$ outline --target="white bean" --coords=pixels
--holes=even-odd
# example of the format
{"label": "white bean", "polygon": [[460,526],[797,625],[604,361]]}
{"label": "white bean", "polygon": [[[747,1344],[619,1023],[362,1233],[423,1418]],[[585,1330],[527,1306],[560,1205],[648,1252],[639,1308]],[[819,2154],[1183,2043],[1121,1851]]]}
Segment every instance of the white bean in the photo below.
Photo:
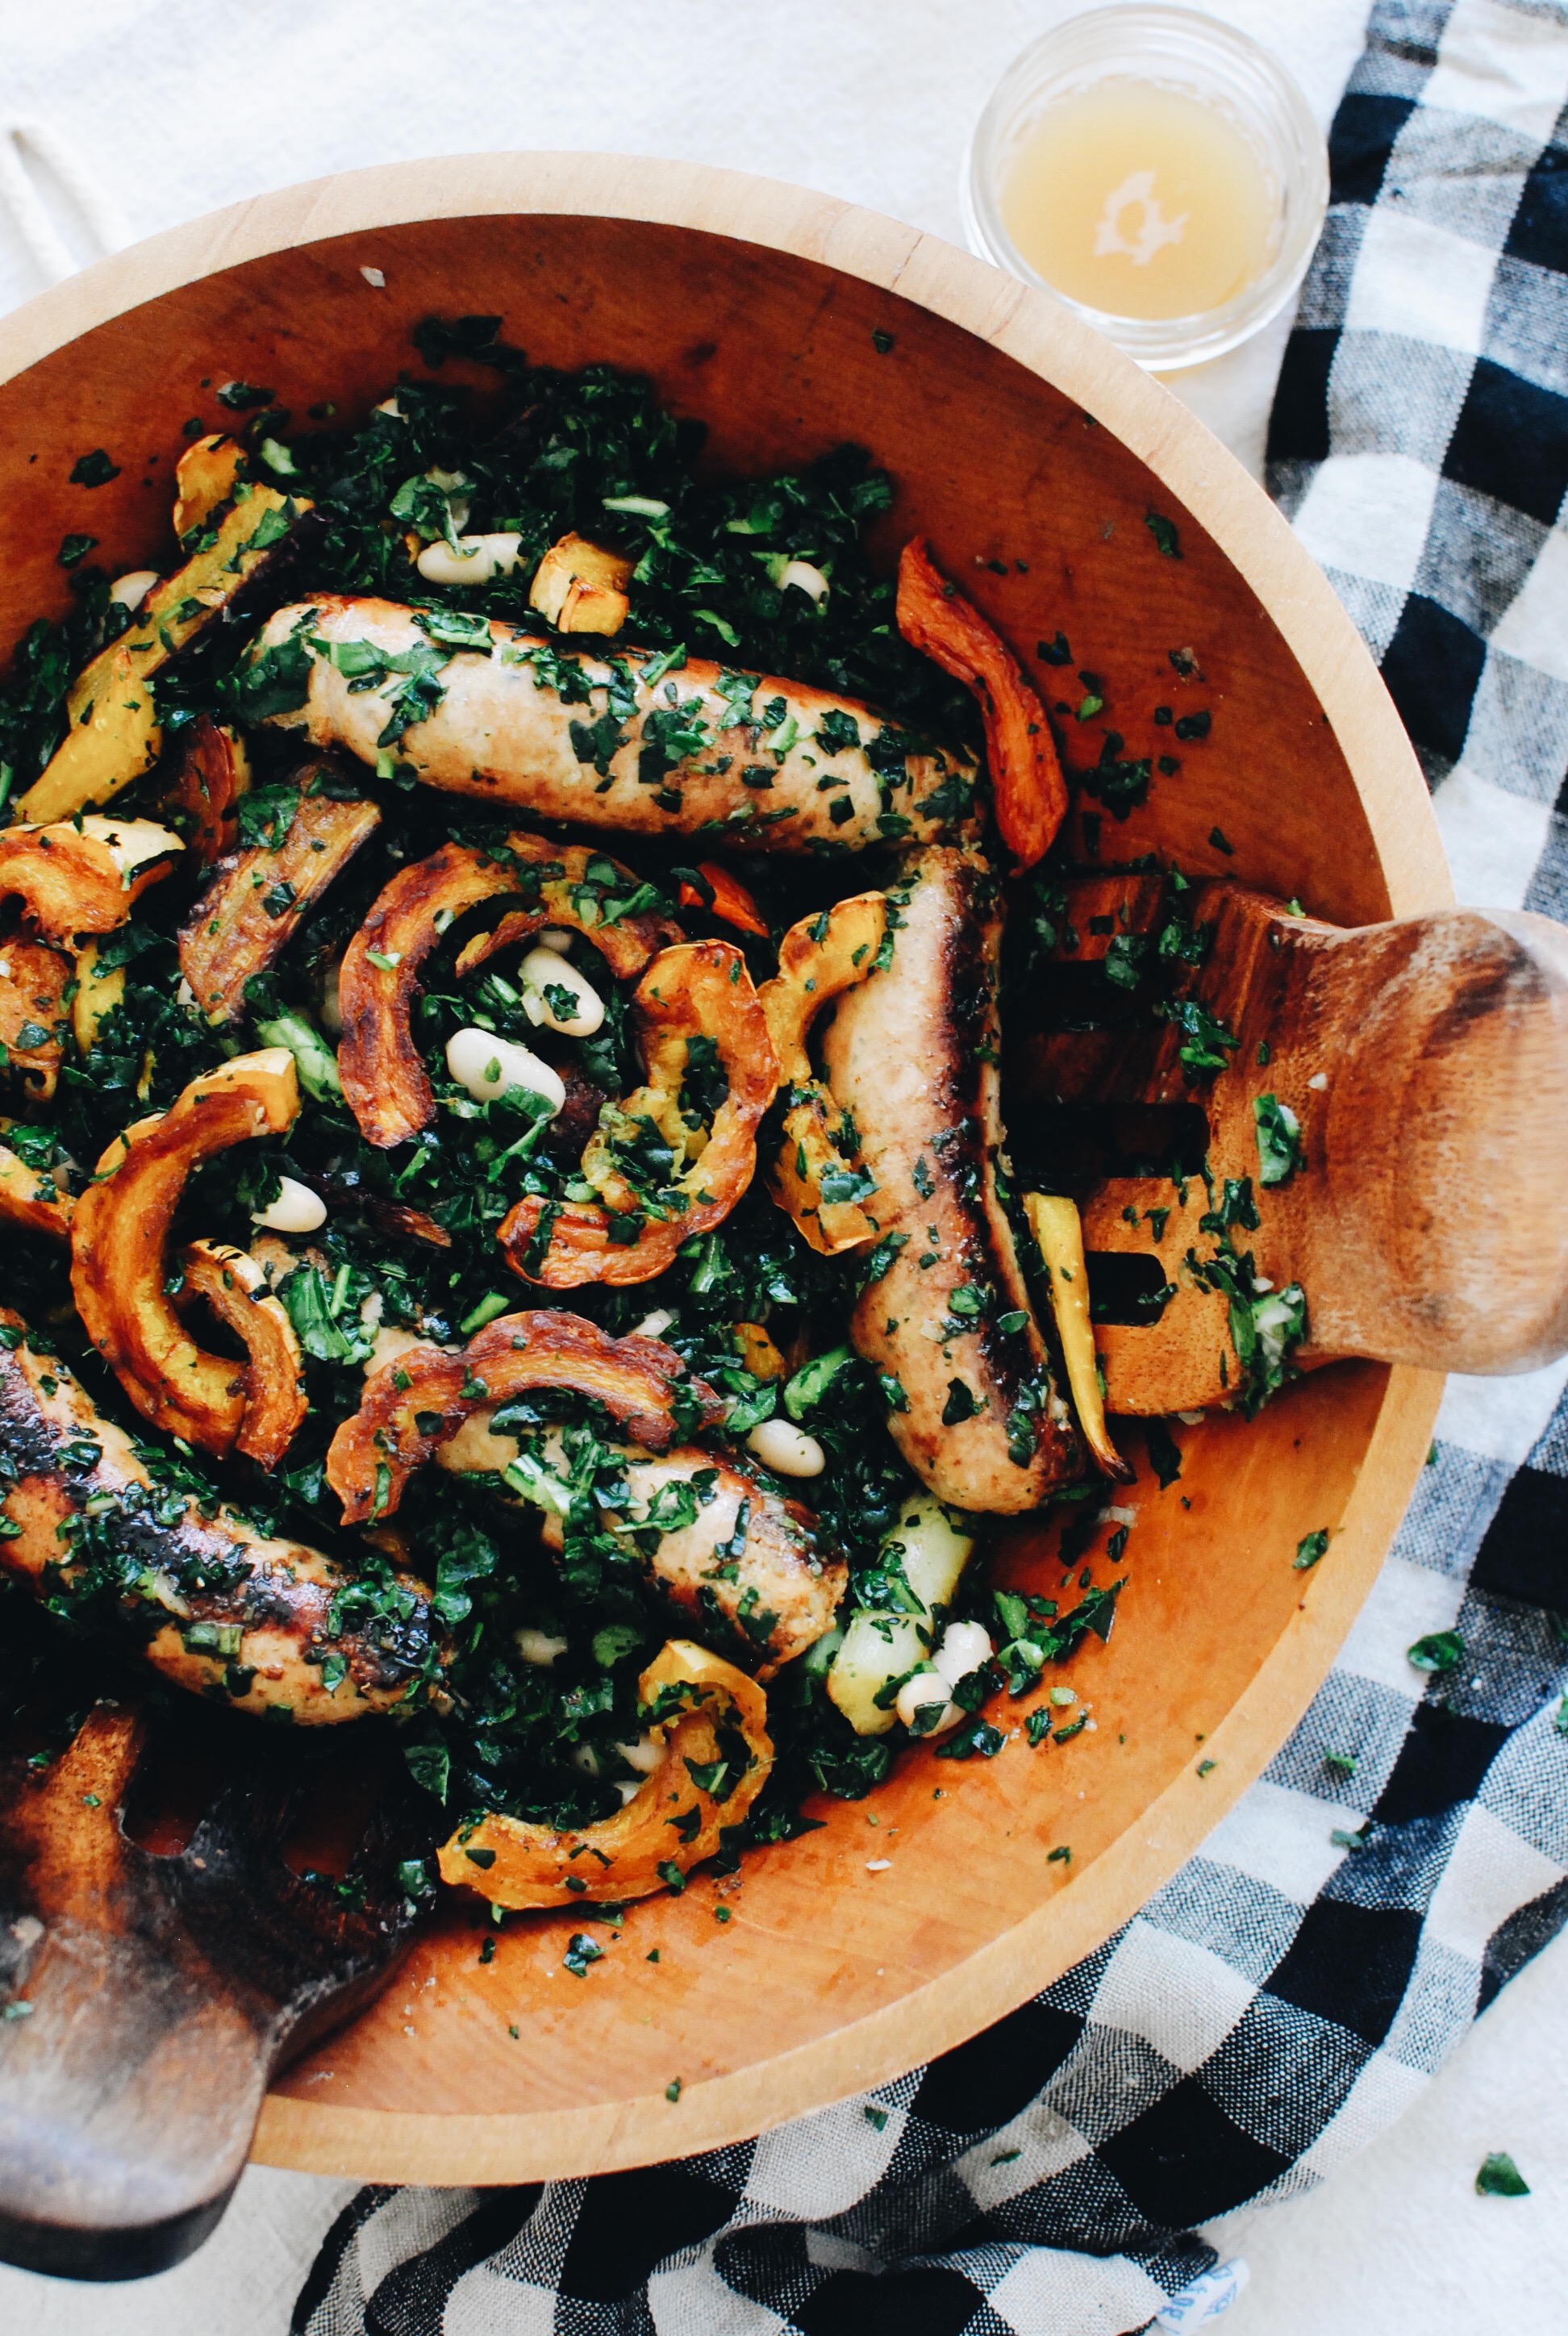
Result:
{"label": "white bean", "polygon": [[489,570],[477,551],[468,555],[455,550],[443,539],[437,539],[421,550],[415,563],[418,573],[427,580],[443,585],[479,584],[489,580]]}
{"label": "white bean", "polygon": [[522,1627],[514,1633],[514,1642],[521,1657],[526,1662],[536,1667],[549,1668],[567,1650],[570,1641],[564,1637],[555,1637],[537,1628]]}
{"label": "white bean", "polygon": [[931,1658],[933,1667],[950,1689],[987,1661],[993,1652],[991,1640],[982,1625],[975,1622],[957,1621],[948,1625]]}
{"label": "white bean", "polygon": [[134,817],[119,819],[90,813],[81,819],[82,832],[105,845],[125,881],[146,862],[183,851],[184,846],[179,835],[156,822]]}
{"label": "white bean", "polygon": [[462,490],[470,488],[472,483],[462,471],[446,471],[439,466],[433,466],[424,475],[445,495],[452,530],[461,539],[467,525],[471,506],[471,497]]}
{"label": "white bean", "polygon": [[516,570],[521,537],[515,532],[501,531],[460,536],[457,550],[442,538],[425,546],[416,560],[417,570],[428,580],[447,585],[482,584]]}
{"label": "white bean", "polygon": [[540,932],[536,938],[538,946],[564,955],[570,949],[573,937],[570,931],[560,929],[547,928]]}
{"label": "white bean", "polygon": [[[519,968],[524,1010],[533,1023],[571,1037],[588,1037],[601,1027],[605,1013],[604,1003],[591,983],[554,949],[535,947],[521,959]],[[546,997],[546,988],[555,992],[566,992],[570,1001],[570,1012],[560,1011],[559,998]]]}
{"label": "white bean", "polygon": [[109,598],[112,602],[135,610],[160,580],[159,572],[154,570],[130,571],[117,579],[110,589]]}
{"label": "white bean", "polygon": [[539,1096],[548,1106],[552,1118],[563,1108],[567,1092],[559,1074],[528,1049],[510,1040],[471,1026],[456,1031],[447,1043],[446,1058],[449,1073],[477,1102],[498,1100],[513,1087]]}
{"label": "white bean", "polygon": [[784,1418],[773,1417],[754,1428],[746,1439],[748,1451],[765,1465],[778,1474],[803,1478],[819,1475],[825,1466],[825,1452],[820,1442]]}
{"label": "white bean", "polygon": [[820,604],[829,594],[831,588],[829,579],[815,565],[798,560],[790,560],[779,576],[777,588],[781,592],[793,586],[803,591],[814,601]]}
{"label": "white bean", "polygon": [[[922,1737],[946,1731],[964,1718],[961,1708],[949,1700],[948,1684],[935,1669],[926,1669],[906,1679],[898,1693],[894,1707],[898,1718],[913,1733]],[[933,1707],[940,1715],[933,1723],[930,1716]]]}
{"label": "white bean", "polygon": [[664,1757],[665,1747],[662,1739],[646,1731],[634,1741],[617,1743],[614,1747],[629,1767],[641,1775],[648,1775],[658,1767]]}
{"label": "white bean", "polygon": [[317,1231],[326,1221],[328,1210],[319,1195],[306,1184],[287,1175],[281,1176],[279,1194],[263,1210],[250,1212],[254,1224],[282,1233],[303,1234]]}
{"label": "white bean", "polygon": [[656,1309],[636,1325],[631,1334],[654,1338],[660,1338],[665,1331],[670,1328],[677,1319],[676,1315],[670,1309]]}

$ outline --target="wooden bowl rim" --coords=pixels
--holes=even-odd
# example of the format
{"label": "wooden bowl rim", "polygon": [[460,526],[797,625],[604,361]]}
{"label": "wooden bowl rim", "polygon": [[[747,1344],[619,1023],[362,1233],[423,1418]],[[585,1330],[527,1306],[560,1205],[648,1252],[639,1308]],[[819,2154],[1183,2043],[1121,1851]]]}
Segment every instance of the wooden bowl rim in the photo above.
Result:
{"label": "wooden bowl rim", "polygon": [[[940,239],[868,209],[780,181],[683,161],[550,151],[431,158],[362,169],[276,190],[181,225],[96,264],[0,320],[0,382],[7,382],[86,333],[200,278],[287,249],[436,219],[511,215],[604,217],[717,235],[801,258],[882,288],[975,335],[1083,406],[1147,465],[1195,516],[1267,609],[1326,714],[1360,798],[1395,916],[1408,916],[1454,900],[1446,862],[1421,769],[1371,657],[1325,578],[1255,481],[1182,403],[1057,302]],[[951,1971],[849,2027],[765,2063],[689,2085],[675,2114],[663,2096],[522,2114],[430,2114],[345,2108],[272,2094],[265,2103],[252,2156],[265,2165],[387,2182],[478,2184],[583,2175],[725,2146],[885,2080],[959,2043],[1017,2007],[1105,1941],[1172,1875],[1262,1770],[1320,1685],[1385,1557],[1428,1451],[1443,1377],[1401,1367],[1392,1369],[1364,1462],[1336,1539],[1335,1563],[1306,1576],[1295,1616],[1210,1741],[1210,1773],[1189,1767],[1069,1886]]]}

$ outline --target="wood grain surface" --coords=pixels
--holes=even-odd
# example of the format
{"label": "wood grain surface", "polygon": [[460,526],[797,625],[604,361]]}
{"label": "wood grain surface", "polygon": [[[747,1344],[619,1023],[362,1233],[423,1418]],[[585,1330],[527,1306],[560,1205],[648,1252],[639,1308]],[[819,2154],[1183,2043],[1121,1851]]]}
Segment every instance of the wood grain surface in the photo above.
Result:
{"label": "wood grain surface", "polygon": [[[30,1673],[27,1651],[42,1636],[29,1616],[0,1661],[7,1727],[0,1760],[0,1970],[8,2003],[26,2003],[30,2016],[6,2019],[0,2063],[0,2259],[73,2279],[123,2279],[161,2270],[200,2244],[221,2214],[245,2162],[266,2085],[279,2058],[375,1995],[404,1948],[413,1923],[394,1874],[399,1825],[407,1837],[414,1795],[389,1744],[360,1730],[345,1757],[303,1743],[275,1747],[255,1728],[195,1701],[154,1721],[117,1678],[55,1665]],[[351,1849],[366,1881],[346,1894],[320,1883],[343,1872]],[[28,1744],[54,1747],[58,1757],[28,1757]],[[93,1698],[93,1686],[121,1686],[122,1693]]]}
{"label": "wood grain surface", "polygon": [[[1212,1254],[1213,1211],[1227,1184],[1245,1185],[1246,1217],[1232,1241],[1276,1290],[1296,1282],[1310,1293],[1310,1331],[1295,1359],[1307,1368],[1349,1355],[1481,1376],[1538,1369],[1568,1347],[1568,937],[1554,920],[1527,912],[1453,908],[1348,930],[1232,882],[1200,883],[1181,891],[1155,872],[1130,871],[1073,878],[1053,961],[1057,979],[1027,1000],[1008,1034],[1007,1076],[1020,1177],[1075,1194],[1103,1300],[1116,1257],[1144,1261],[1148,1285],[1173,1292],[1154,1320],[1116,1319],[1096,1326],[1108,1410],[1147,1416],[1228,1402],[1237,1390],[1225,1293],[1192,1269]],[[1158,1013],[1156,935],[1174,912],[1209,942],[1187,990],[1229,1033],[1223,1067],[1196,1088],[1182,1063],[1183,1030]],[[1256,1112],[1276,1104],[1292,1114],[1297,1168],[1263,1183]],[[1143,947],[1130,986],[1104,971],[1117,933]],[[1186,1173],[1097,1173],[1116,1153]]]}
{"label": "wood grain surface", "polygon": [[[1370,661],[1326,582],[1240,467],[1170,396],[1054,304],[928,237],[805,191],[684,165],[545,154],[407,163],[287,190],[162,237],[86,272],[0,326],[0,471],[9,521],[0,635],[67,599],[54,550],[66,531],[93,532],[109,566],[169,563],[169,482],[187,415],[218,423],[215,386],[239,375],[302,414],[323,397],[353,414],[415,357],[408,328],[429,312],[492,311],[531,357],[569,367],[600,359],[648,372],[672,407],[708,423],[707,462],[727,472],[794,465],[847,437],[867,443],[899,486],[880,550],[919,530],[1037,673],[1036,640],[1067,633],[1073,664],[1106,677],[1109,715],[1132,755],[1168,746],[1154,705],[1212,712],[1211,731],[1103,842],[1105,855],[1173,854],[1191,874],[1231,873],[1347,926],[1442,906],[1450,891],[1424,782]],[[1066,1746],[965,1765],[916,1752],[870,1805],[822,1804],[823,1830],[748,1861],[721,1926],[714,1882],[628,1910],[623,1933],[583,1979],[561,1969],[568,1920],[510,1924],[487,1967],[470,1916],[448,1912],[377,2004],[288,2072],[264,2107],[255,2152],[268,2162],[392,2180],[503,2181],[627,2166],[736,2138],[910,2067],[1009,2010],[1105,1938],[1174,1871],[1261,1767],[1310,1701],[1382,1559],[1426,1454],[1441,1381],[1414,1370],[1346,1363],[1305,1379],[1251,1426],[1222,1416],[1183,1431],[1183,1476],[1164,1494],[1141,1471],[1116,1631],[1070,1667],[1096,1724]],[[1054,1531],[1008,1538],[1004,1572],[1055,1591]],[[122,472],[97,491],[67,483],[76,456],[102,444]],[[1331,1549],[1310,1575],[1293,1570],[1297,1541],[1322,1526]],[[1180,557],[1161,552],[1150,512],[1175,525]],[[1169,657],[1179,647],[1203,677],[1182,682]]]}

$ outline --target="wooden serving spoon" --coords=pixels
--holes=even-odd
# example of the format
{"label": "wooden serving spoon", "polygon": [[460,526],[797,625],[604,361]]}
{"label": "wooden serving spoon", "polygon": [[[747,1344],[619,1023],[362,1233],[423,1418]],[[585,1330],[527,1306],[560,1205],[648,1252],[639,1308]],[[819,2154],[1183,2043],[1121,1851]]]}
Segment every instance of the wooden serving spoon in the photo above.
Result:
{"label": "wooden serving spoon", "polygon": [[[190,1726],[112,1701],[93,1705],[72,1735],[58,1708],[43,1715],[63,1751],[38,1752],[40,1712],[34,1698],[0,1757],[0,2260],[75,2279],[124,2279],[164,2269],[198,2247],[219,2218],[243,2166],[269,2078],[278,2063],[368,2000],[389,1978],[413,1927],[413,1907],[395,1888],[391,1827],[408,1815],[382,1743],[337,1753],[330,1779],[248,1722],[214,1722],[216,1739],[201,1745],[201,1707]],[[363,1819],[345,1883],[341,1848],[299,1835],[300,1812],[328,1801],[336,1816]],[[169,1813],[203,1759],[218,1792],[190,1831]],[[314,1851],[328,1872],[300,1870]],[[146,1777],[161,1751],[162,1779]]]}
{"label": "wooden serving spoon", "polygon": [[1019,1173],[1079,1200],[1108,1411],[1145,1416],[1218,1405],[1239,1393],[1227,1273],[1205,1271],[1220,1246],[1251,1257],[1252,1290],[1304,1293],[1308,1329],[1290,1359],[1303,1368],[1349,1355],[1478,1375],[1530,1370],[1568,1349],[1568,932],[1541,915],[1454,908],[1357,930],[1337,929],[1222,880],[1188,886],[1161,872],[1105,872],[1072,879],[1034,1029],[1008,1031],[1008,1077]]}

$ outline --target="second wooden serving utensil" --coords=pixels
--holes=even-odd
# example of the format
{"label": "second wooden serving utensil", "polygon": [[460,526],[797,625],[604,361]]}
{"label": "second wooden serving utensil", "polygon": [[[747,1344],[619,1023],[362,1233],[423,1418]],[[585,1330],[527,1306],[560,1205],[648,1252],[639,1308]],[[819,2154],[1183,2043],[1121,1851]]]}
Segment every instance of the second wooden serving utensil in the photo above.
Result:
{"label": "second wooden serving utensil", "polygon": [[1008,1029],[1011,1110],[1019,1176],[1078,1200],[1108,1412],[1152,1416],[1253,1398],[1282,1365],[1308,1368],[1347,1355],[1479,1375],[1529,1370],[1568,1348],[1568,933],[1544,916],[1457,908],[1349,930],[1231,883],[1136,870],[1077,874],[1044,900],[1050,941],[1033,1028]]}
{"label": "second wooden serving utensil", "polygon": [[3,1680],[8,1718],[0,1767],[0,2260],[75,2279],[123,2279],[159,2271],[186,2256],[216,2224],[244,2165],[268,2080],[279,2063],[366,2001],[389,1978],[413,1930],[415,1905],[399,1888],[398,1860],[415,1842],[403,1765],[380,1733],[348,1749],[278,1742],[279,1733],[195,1706],[160,1710],[85,1687],[81,1650],[46,1650],[32,1616],[11,1613]]}

